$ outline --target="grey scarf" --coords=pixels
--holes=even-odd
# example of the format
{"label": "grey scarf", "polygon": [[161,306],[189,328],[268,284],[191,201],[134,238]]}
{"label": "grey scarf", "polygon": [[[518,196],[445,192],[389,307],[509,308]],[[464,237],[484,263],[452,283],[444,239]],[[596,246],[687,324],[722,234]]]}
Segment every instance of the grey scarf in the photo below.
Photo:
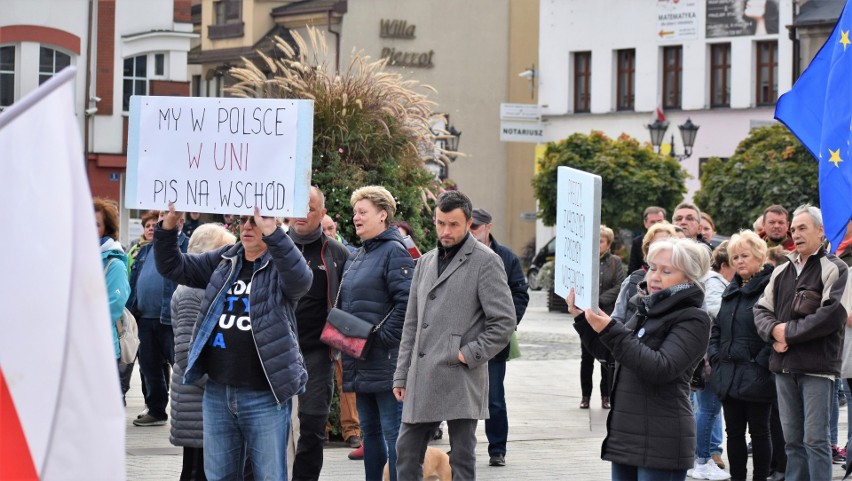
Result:
{"label": "grey scarf", "polygon": [[305,245],[310,244],[320,239],[322,235],[322,226],[320,225],[315,231],[304,236],[297,233],[294,228],[291,227],[288,232],[290,236],[294,242],[301,245]]}

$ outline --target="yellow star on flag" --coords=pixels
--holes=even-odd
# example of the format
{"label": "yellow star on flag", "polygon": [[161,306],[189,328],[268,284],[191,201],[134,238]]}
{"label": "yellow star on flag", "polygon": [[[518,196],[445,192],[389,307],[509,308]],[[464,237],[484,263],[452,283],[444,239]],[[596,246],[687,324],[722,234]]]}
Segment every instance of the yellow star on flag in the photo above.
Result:
{"label": "yellow star on flag", "polygon": [[848,45],[852,43],[849,38],[849,30],[845,31],[841,31],[841,39],[838,41],[843,45],[844,49],[844,53],[845,52]]}
{"label": "yellow star on flag", "polygon": [[840,156],[840,148],[835,151],[828,149],[831,155],[831,158],[827,161],[835,164],[835,167],[839,168],[839,163],[844,161],[842,160]]}

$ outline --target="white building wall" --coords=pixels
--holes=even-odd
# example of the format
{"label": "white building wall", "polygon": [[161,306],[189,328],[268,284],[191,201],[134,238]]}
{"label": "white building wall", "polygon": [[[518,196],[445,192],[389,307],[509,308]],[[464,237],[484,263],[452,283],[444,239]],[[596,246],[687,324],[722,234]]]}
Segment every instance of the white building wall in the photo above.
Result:
{"label": "white building wall", "polygon": [[[705,39],[705,1],[698,1],[698,35],[695,39],[659,41],[657,18],[657,2],[648,0],[541,0],[539,57],[540,65],[539,102],[548,125],[547,130],[548,140],[557,141],[577,132],[602,131],[613,138],[625,133],[642,141],[650,141],[645,125],[651,122],[662,92],[662,48],[671,45],[682,45],[682,109],[665,111],[670,124],[664,144],[670,143],[671,135],[675,135],[676,152],[683,153],[678,125],[689,118],[700,127],[692,157],[682,163],[692,177],[687,182],[689,200],[700,185],[698,174],[699,159],[714,156],[729,157],[754,125],[773,121],[774,106],[755,107],[755,43],[764,40],[778,40],[778,93],[785,93],[792,85],[792,42],[788,37],[785,26],[792,23],[792,0],[779,0],[779,34]],[[710,43],[731,43],[731,73],[730,108],[710,108]],[[615,50],[635,48],[635,112],[617,112],[615,104],[616,81]],[[573,52],[592,51],[591,96],[591,113],[573,114]],[[540,236],[540,243],[550,239]]]}

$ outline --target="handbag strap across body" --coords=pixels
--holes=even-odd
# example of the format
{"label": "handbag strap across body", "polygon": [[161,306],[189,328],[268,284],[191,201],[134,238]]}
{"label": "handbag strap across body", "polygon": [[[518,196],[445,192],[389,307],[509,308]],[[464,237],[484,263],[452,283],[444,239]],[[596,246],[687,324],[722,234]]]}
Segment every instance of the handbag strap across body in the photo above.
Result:
{"label": "handbag strap across body", "polygon": [[[337,294],[332,308],[336,308],[338,303],[343,284],[343,280],[352,268],[359,257],[364,250],[364,247],[361,247],[357,252],[356,256],[350,264],[349,268],[346,270],[341,278],[341,280]],[[381,322],[375,325],[371,331],[371,333],[377,332],[394,311],[393,306],[384,318],[383,318]]]}

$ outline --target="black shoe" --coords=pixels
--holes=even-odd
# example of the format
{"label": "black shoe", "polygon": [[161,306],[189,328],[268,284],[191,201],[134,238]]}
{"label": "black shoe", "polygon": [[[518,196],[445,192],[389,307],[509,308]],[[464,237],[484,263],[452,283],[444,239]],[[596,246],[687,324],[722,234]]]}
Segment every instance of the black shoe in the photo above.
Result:
{"label": "black shoe", "polygon": [[361,445],[361,441],[358,435],[351,435],[346,441],[350,448],[356,449],[360,447]]}
{"label": "black shoe", "polygon": [[504,455],[499,454],[497,455],[491,456],[489,462],[489,466],[493,466],[502,467],[506,465],[505,459]]}
{"label": "black shoe", "polygon": [[134,426],[164,426],[167,422],[167,418],[160,419],[156,418],[149,414],[145,414],[144,416],[133,421]]}
{"label": "black shoe", "polygon": [[432,435],[432,440],[438,440],[442,439],[443,435],[443,430],[439,427],[437,428],[436,428]]}
{"label": "black shoe", "polygon": [[773,472],[767,479],[767,481],[785,481],[785,474],[780,472]]}

